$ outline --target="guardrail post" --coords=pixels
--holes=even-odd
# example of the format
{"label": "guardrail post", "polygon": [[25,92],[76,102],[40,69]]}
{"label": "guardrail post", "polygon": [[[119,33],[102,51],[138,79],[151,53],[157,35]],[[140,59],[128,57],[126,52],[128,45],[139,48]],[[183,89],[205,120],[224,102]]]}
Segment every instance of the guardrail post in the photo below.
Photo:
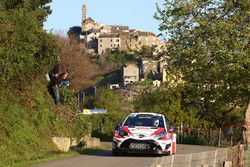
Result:
{"label": "guardrail post", "polygon": [[232,167],[232,161],[224,161],[223,166],[224,167]]}
{"label": "guardrail post", "polygon": [[217,149],[215,152],[214,163],[214,167],[216,167],[217,157]]}
{"label": "guardrail post", "polygon": [[192,167],[192,154],[190,154],[189,159],[189,167]]}
{"label": "guardrail post", "polygon": [[209,165],[207,164],[203,164],[202,167],[209,167]]}
{"label": "guardrail post", "polygon": [[219,128],[218,141],[218,147],[220,147],[221,143],[221,128]]}
{"label": "guardrail post", "polygon": [[238,152],[238,157],[239,155],[238,162],[239,160],[238,164],[238,167],[244,167],[244,145],[239,145]]}
{"label": "guardrail post", "polygon": [[174,157],[176,156],[172,155],[171,160],[171,167],[174,167]]}

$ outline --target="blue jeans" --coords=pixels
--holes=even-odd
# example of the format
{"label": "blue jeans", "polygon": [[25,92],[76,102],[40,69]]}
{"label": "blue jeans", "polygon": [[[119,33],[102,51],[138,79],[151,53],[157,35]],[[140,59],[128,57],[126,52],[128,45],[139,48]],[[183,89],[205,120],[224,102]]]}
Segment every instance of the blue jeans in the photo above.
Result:
{"label": "blue jeans", "polygon": [[53,93],[55,100],[55,104],[60,104],[60,97],[59,92],[59,88],[55,86],[52,86]]}
{"label": "blue jeans", "polygon": [[69,85],[69,81],[67,80],[65,80],[61,82],[60,85],[61,88],[67,88]]}

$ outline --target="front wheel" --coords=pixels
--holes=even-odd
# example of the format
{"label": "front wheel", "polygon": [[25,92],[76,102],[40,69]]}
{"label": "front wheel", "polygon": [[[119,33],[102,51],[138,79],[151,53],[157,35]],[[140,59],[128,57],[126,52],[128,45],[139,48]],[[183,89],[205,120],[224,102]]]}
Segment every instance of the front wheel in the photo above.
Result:
{"label": "front wheel", "polygon": [[121,155],[120,151],[119,151],[116,149],[112,149],[112,155],[115,156],[120,156]]}

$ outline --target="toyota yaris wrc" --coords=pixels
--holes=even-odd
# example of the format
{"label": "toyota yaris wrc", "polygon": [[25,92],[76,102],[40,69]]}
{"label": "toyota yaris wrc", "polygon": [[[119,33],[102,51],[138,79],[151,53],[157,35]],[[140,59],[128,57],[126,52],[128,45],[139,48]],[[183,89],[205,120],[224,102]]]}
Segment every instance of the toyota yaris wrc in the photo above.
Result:
{"label": "toyota yaris wrc", "polygon": [[115,129],[113,136],[113,140],[112,149],[113,155],[120,155],[123,153],[139,153],[160,154],[176,154],[176,135],[173,131],[173,128],[168,129],[168,125],[166,122],[164,115],[155,113],[130,113],[126,118],[122,124]]}

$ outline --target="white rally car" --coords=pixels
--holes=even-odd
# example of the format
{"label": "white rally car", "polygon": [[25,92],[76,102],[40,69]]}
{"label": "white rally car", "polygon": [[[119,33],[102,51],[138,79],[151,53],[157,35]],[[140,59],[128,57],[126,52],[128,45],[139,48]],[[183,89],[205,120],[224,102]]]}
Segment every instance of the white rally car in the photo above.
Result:
{"label": "white rally car", "polygon": [[140,153],[161,154],[176,154],[176,135],[173,131],[173,128],[167,129],[169,128],[166,122],[164,115],[155,113],[130,113],[126,118],[122,124],[115,129],[113,137],[112,151],[113,155],[120,155],[123,153]]}

